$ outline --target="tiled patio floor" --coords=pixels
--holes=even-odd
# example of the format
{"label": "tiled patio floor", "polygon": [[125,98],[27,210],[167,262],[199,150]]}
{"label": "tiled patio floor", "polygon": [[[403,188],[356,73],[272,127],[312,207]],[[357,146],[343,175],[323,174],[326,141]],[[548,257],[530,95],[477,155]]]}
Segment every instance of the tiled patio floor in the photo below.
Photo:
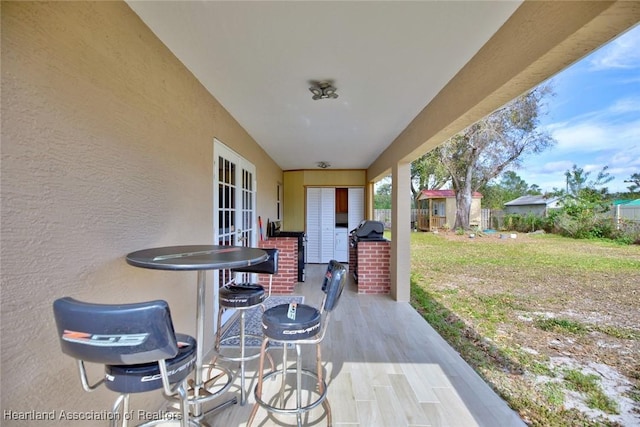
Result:
{"label": "tiled patio floor", "polygon": [[[334,312],[327,335],[322,344],[323,360],[328,383],[328,399],[332,408],[334,426],[355,427],[447,426],[456,427],[487,426],[525,426],[522,421],[459,356],[408,303],[397,303],[387,296],[358,295],[351,277],[339,304]],[[254,401],[253,394],[257,364],[256,360],[248,363],[249,402],[244,406],[234,405],[206,418],[209,425],[224,427],[245,426]],[[296,286],[296,294],[305,296],[307,305],[319,305],[322,298],[321,279],[325,269],[325,265],[307,265],[307,281]],[[296,425],[295,417],[269,415],[261,409],[253,426],[277,426]],[[326,426],[327,422],[321,406],[304,417],[304,425]],[[313,348],[309,354],[305,353],[304,368],[314,369]],[[273,353],[277,364],[280,354]],[[230,393],[238,393],[238,389],[232,387]]]}

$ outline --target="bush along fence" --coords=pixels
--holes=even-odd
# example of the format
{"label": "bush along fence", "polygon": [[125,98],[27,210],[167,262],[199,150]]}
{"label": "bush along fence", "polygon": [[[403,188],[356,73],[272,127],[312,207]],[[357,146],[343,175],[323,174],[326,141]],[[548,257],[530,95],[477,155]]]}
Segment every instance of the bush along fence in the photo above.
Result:
{"label": "bush along fence", "polygon": [[[373,220],[383,222],[386,229],[390,229],[392,224],[391,217],[392,209],[374,209],[374,216]],[[481,221],[480,228],[483,229],[491,228],[492,217],[496,211],[493,211],[489,209],[481,209]],[[416,229],[418,218],[420,214],[424,214],[425,209],[411,209],[411,228]],[[449,225],[453,227],[454,221],[451,221]],[[503,211],[497,211],[498,213]]]}
{"label": "bush along fence", "polygon": [[[532,214],[506,214],[501,210],[482,209],[480,229],[508,230],[528,233],[541,230],[547,232],[575,238],[603,238],[615,240],[624,243],[635,243],[640,244],[640,206],[631,206],[619,205],[605,208],[583,207],[566,207],[558,209],[550,209],[545,217]],[[388,230],[391,226],[391,209],[374,209],[374,220],[383,222]],[[421,209],[411,209],[411,229],[417,229],[416,225]]]}

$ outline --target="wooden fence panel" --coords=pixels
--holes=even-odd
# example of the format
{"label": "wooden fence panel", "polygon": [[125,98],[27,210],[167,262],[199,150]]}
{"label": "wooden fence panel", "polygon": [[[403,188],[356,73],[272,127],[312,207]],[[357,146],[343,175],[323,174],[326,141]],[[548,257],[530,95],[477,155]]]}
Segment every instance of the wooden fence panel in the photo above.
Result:
{"label": "wooden fence panel", "polygon": [[[374,209],[374,216],[373,220],[383,222],[387,229],[391,227],[391,209]],[[428,210],[424,209],[411,209],[411,227],[415,228],[419,226],[417,222],[422,216],[423,220],[428,214]],[[490,209],[481,209],[481,221],[480,226],[482,230],[491,228],[492,222],[491,223],[492,213]],[[437,228],[441,228],[447,220],[443,216],[441,220],[438,218],[437,220],[441,222]]]}
{"label": "wooden fence panel", "polygon": [[491,210],[489,209],[481,209],[481,222],[480,226],[481,230],[485,230],[491,228]]}

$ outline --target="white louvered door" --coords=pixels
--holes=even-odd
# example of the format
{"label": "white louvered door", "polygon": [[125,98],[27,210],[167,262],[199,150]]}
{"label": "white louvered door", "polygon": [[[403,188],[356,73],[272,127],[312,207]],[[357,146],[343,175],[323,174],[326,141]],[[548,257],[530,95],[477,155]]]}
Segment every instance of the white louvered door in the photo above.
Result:
{"label": "white louvered door", "polygon": [[307,244],[307,263],[327,263],[334,257],[335,203],[335,188],[307,188],[306,222]]}

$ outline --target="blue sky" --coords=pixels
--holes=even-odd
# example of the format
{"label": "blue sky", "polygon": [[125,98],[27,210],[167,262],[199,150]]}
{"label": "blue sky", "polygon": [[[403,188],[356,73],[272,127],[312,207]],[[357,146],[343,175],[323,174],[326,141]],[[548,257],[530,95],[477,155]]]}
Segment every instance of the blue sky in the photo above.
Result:
{"label": "blue sky", "polygon": [[555,96],[548,100],[548,113],[540,122],[557,141],[556,145],[542,154],[529,156],[524,159],[523,167],[514,171],[529,184],[538,184],[543,191],[551,191],[554,187],[565,188],[565,172],[575,164],[587,171],[592,171],[589,179],[594,178],[604,165],[608,165],[610,174],[616,179],[607,185],[610,192],[625,191],[630,184],[622,182],[634,173],[640,173],[640,24],[550,79]]}

